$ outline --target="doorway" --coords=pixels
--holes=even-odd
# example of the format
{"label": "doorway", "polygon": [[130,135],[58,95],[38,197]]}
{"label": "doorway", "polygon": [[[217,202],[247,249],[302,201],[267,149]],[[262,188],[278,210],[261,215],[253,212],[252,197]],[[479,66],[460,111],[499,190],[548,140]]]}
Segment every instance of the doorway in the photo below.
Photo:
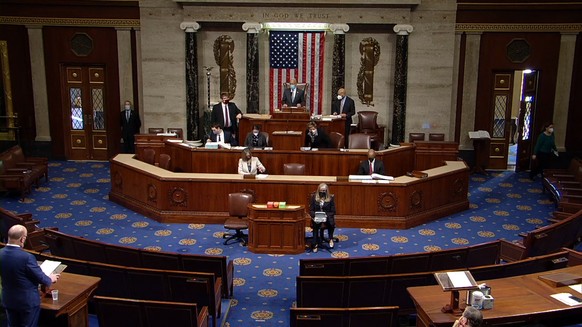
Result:
{"label": "doorway", "polygon": [[69,66],[63,65],[61,71],[61,80],[65,86],[62,95],[64,127],[65,152],[68,160],[108,160],[108,140],[105,126],[107,126],[106,102],[105,68],[100,66]]}
{"label": "doorway", "polygon": [[512,109],[512,123],[515,118],[515,128],[511,135],[513,143],[509,148],[508,161],[508,166],[511,167],[511,160],[516,171],[522,171],[529,170],[531,165],[531,158],[533,146],[536,137],[536,133],[532,130],[536,109],[536,105],[539,75],[539,71],[527,69],[520,71],[515,71],[514,75],[516,82],[519,81],[519,88],[515,88],[515,95],[517,98]]}

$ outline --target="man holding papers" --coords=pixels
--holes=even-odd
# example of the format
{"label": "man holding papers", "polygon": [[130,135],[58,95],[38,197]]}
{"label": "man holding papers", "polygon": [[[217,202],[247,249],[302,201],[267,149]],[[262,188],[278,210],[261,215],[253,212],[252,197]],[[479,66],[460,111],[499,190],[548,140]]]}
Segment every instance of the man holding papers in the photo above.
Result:
{"label": "man holding papers", "polygon": [[2,280],[2,301],[6,311],[9,326],[28,326],[33,327],[37,326],[40,312],[40,296],[38,288],[39,284],[50,286],[57,281],[60,275],[56,274],[52,274],[48,276],[42,271],[33,255],[23,250],[24,244],[27,237],[27,231],[25,227],[21,225],[13,225],[8,232],[8,244],[0,252],[0,272]]}

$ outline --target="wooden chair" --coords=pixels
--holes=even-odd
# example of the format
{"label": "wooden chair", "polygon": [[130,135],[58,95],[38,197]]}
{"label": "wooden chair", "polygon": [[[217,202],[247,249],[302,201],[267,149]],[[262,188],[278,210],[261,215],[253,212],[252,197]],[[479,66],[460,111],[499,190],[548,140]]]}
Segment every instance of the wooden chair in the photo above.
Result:
{"label": "wooden chair", "polygon": [[148,132],[149,134],[153,134],[164,133],[164,129],[162,128],[148,128]]}
{"label": "wooden chair", "polygon": [[371,144],[373,144],[375,149],[377,149],[379,144],[379,132],[380,128],[377,123],[378,112],[372,111],[361,111],[357,113],[358,117],[358,124],[357,122],[358,133],[362,133],[370,136],[370,140]]}
{"label": "wooden chair", "polygon": [[223,244],[226,245],[237,242],[241,242],[243,246],[247,244],[248,236],[242,231],[248,229],[248,222],[244,219],[248,214],[248,204],[253,203],[253,195],[246,193],[230,193],[228,198],[229,210],[229,214],[231,217],[226,220],[223,227],[228,230],[235,230],[234,234],[225,233],[222,237],[226,239]]}
{"label": "wooden chair", "polygon": [[160,154],[159,159],[159,167],[168,170],[172,170],[170,169],[171,157],[167,154]]}
{"label": "wooden chair", "polygon": [[332,148],[336,148],[339,149],[344,148],[345,144],[345,140],[344,136],[340,133],[335,132],[331,132],[329,135],[331,142]]}
{"label": "wooden chair", "polygon": [[183,139],[183,129],[181,128],[167,128],[167,133],[175,133],[177,138],[182,139]]}
{"label": "wooden chair", "polygon": [[285,163],[283,167],[284,174],[287,175],[305,175],[305,164],[297,163]]}
{"label": "wooden chair", "polygon": [[425,139],[425,133],[409,133],[409,142],[412,142],[410,143],[417,141],[424,141]]}
{"label": "wooden chair", "polygon": [[361,133],[354,133],[356,134],[351,134],[349,137],[349,148],[352,149],[370,149],[371,147],[371,139],[370,135],[365,134]]}
{"label": "wooden chair", "polygon": [[143,161],[150,164],[154,165],[155,163],[155,150],[151,148],[145,148],[143,152]]}
{"label": "wooden chair", "polygon": [[429,141],[444,141],[445,139],[445,134],[443,133],[429,133]]}

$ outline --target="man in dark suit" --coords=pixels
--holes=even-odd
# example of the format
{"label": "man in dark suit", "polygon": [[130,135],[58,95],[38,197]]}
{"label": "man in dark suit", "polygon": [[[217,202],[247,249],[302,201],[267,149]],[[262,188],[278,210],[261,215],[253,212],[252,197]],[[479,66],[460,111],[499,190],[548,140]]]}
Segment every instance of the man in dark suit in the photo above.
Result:
{"label": "man in dark suit", "polygon": [[292,79],[290,83],[290,88],[284,89],[283,94],[282,103],[284,108],[287,107],[300,107],[305,104],[305,91],[297,88],[297,83],[296,79]]}
{"label": "man in dark suit", "polygon": [[234,146],[235,146],[237,145],[237,141],[229,131],[223,130],[221,125],[219,124],[215,124],[211,127],[212,133],[211,132],[210,135],[209,141],[214,142],[224,143],[228,143]]}
{"label": "man in dark suit", "polygon": [[370,175],[373,173],[384,175],[385,171],[383,162],[380,160],[375,160],[376,154],[375,149],[370,149],[368,152],[368,160],[361,162],[358,171],[358,175]]}
{"label": "man in dark suit", "polygon": [[123,143],[123,153],[135,153],[135,146],[134,135],[139,133],[141,125],[141,122],[138,111],[133,109],[130,101],[126,100],[124,104],[124,108],[121,112],[121,123]]}
{"label": "man in dark suit", "polygon": [[331,148],[331,141],[325,130],[317,126],[317,125],[313,120],[307,124],[307,129],[305,135],[304,146],[314,148]]}
{"label": "man in dark suit", "polygon": [[57,281],[60,275],[56,274],[52,274],[48,276],[43,272],[37,263],[36,258],[31,254],[22,250],[27,236],[27,231],[25,227],[21,225],[14,225],[8,231],[8,243],[0,252],[0,271],[2,282],[2,301],[6,311],[9,326],[26,326],[37,327],[40,311],[40,297],[38,289],[39,284],[50,286]]}
{"label": "man in dark suit", "polygon": [[227,93],[221,93],[221,102],[213,106],[211,114],[211,124],[220,124],[223,128],[224,131],[228,131],[232,136],[236,140],[238,132],[238,119],[242,118],[242,113],[236,105],[235,103],[230,102],[230,95]]}
{"label": "man in dark suit", "polygon": [[352,117],[355,113],[355,101],[346,95],[345,88],[339,88],[337,94],[337,100],[333,101],[332,106],[332,114],[337,115],[339,114],[346,119],[345,124],[345,131],[344,135],[345,139],[345,147],[348,148],[349,142],[349,136],[351,128],[352,121]]}

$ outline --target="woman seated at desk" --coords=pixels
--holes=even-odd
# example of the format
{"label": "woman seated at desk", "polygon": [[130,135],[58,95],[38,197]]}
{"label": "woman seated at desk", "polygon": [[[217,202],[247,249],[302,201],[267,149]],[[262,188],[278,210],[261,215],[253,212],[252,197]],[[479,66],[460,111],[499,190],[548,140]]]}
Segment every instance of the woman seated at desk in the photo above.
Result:
{"label": "woman seated at desk", "polygon": [[314,121],[310,121],[307,125],[307,130],[305,134],[304,146],[314,148],[331,148],[331,141],[329,137],[323,128],[317,127],[317,125]]}
{"label": "woman seated at desk", "polygon": [[253,129],[252,132],[248,133],[246,137],[244,145],[247,147],[260,148],[267,147],[267,140],[266,136],[262,133],[260,133],[260,125],[253,125]]}
{"label": "woman seated at desk", "polygon": [[238,174],[250,174],[265,173],[266,169],[257,157],[253,157],[250,148],[245,148],[242,152],[238,164]]}
{"label": "woman seated at desk", "polygon": [[[313,238],[312,245],[313,252],[317,252],[318,247],[324,240],[323,233],[324,235],[324,229],[328,229],[329,245],[330,249],[334,247],[333,235],[335,227],[335,215],[336,211],[334,195],[329,193],[329,189],[326,183],[320,183],[316,192],[312,195],[310,203],[310,215],[312,219]],[[316,217],[316,212],[324,212],[326,215],[326,222],[316,222],[314,218]]]}

